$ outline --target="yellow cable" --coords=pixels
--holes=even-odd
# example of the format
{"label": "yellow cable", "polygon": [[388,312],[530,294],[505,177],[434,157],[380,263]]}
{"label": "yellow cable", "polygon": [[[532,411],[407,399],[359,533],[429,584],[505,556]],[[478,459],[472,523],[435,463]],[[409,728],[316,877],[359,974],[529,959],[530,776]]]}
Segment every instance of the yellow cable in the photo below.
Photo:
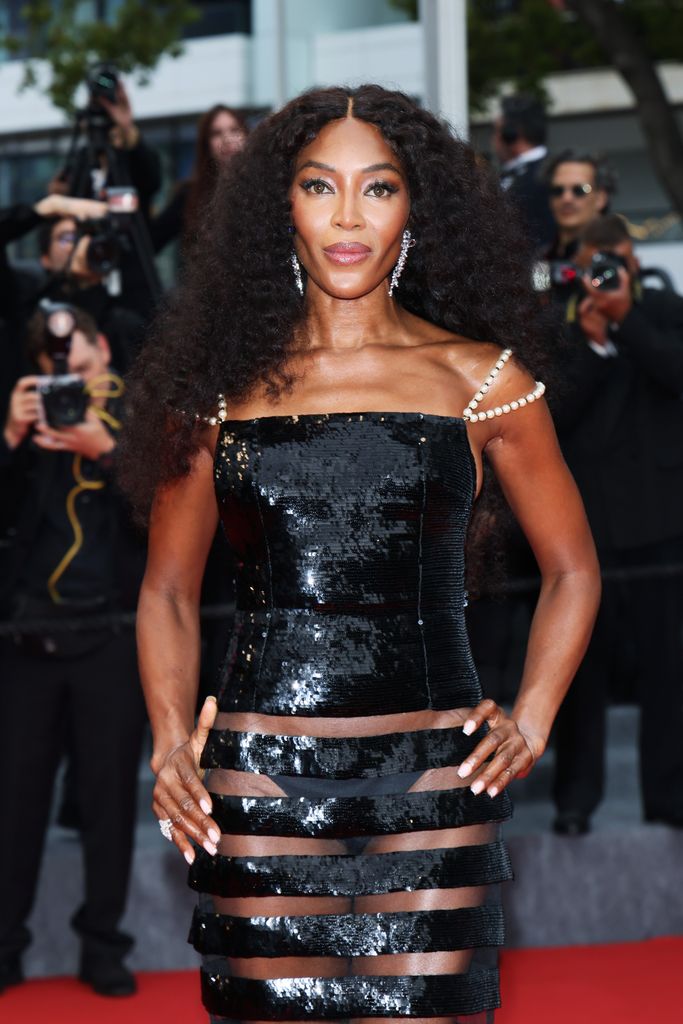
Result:
{"label": "yellow cable", "polygon": [[[66,512],[75,537],[73,543],[50,576],[47,583],[48,591],[54,603],[60,604],[62,599],[57,588],[58,582],[83,545],[83,531],[76,512],[76,499],[83,492],[89,490],[102,490],[105,486],[105,481],[93,481],[85,479],[82,474],[82,454],[75,454],[72,466],[72,472],[77,485],[70,490],[66,500]],[[108,398],[120,397],[126,389],[123,380],[115,374],[105,372],[86,384],[84,390],[93,398],[103,397]],[[120,429],[122,423],[105,409],[93,405],[89,406],[97,416],[116,430]],[[105,389],[101,386],[108,384],[113,386]]]}
{"label": "yellow cable", "polygon": [[73,464],[73,475],[77,482],[66,497],[66,512],[74,534],[74,540],[71,546],[50,576],[47,584],[50,595],[54,603],[59,604],[62,600],[56,586],[62,576],[81,548],[83,543],[83,531],[75,509],[76,500],[79,494],[87,490],[102,490],[105,485],[104,481],[89,481],[83,478],[81,471],[83,457],[79,454],[75,454]]}
{"label": "yellow cable", "polygon": [[105,409],[94,406],[91,406],[92,411],[103,421],[109,424],[112,428],[116,430],[120,429],[122,425],[120,421],[113,416]]}

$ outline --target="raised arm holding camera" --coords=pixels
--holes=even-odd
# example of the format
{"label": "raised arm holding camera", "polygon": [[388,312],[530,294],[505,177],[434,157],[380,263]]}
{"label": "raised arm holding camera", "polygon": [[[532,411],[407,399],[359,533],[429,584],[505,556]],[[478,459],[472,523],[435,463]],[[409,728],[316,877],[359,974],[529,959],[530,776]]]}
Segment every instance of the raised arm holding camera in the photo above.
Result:
{"label": "raised arm holding camera", "polygon": [[680,623],[683,619],[683,366],[683,298],[671,291],[644,287],[637,258],[624,220],[612,214],[594,219],[581,233],[573,263],[578,274],[566,304],[565,393],[554,411],[563,452],[579,486],[607,579],[593,640],[557,721],[556,830],[569,833],[585,832],[604,789],[605,712],[610,689],[619,698],[635,699],[641,707],[640,766],[645,819],[683,825],[683,802],[679,782],[683,769],[680,736],[683,732],[683,709],[679,698],[683,664]]}
{"label": "raised arm holding camera", "polygon": [[[65,333],[50,335],[50,351],[39,349],[34,355],[44,374],[21,377],[13,390],[3,436],[8,449],[12,452],[23,443],[33,430],[32,443],[46,451],[70,451],[94,461],[114,450],[115,440],[102,415],[110,391],[108,385],[113,385],[117,396],[123,387],[120,378],[107,372],[110,360],[110,349],[105,337],[97,332],[94,339],[76,326],[76,320],[69,307],[45,303],[45,308],[57,331],[61,322]],[[92,326],[84,320],[90,332]]]}
{"label": "raised arm holding camera", "polygon": [[[119,233],[118,244],[127,241],[114,264],[105,273],[113,273],[116,289],[124,293],[126,304],[147,319],[162,293],[148,230],[152,198],[161,186],[161,166],[158,153],[146,144],[134,119],[129,98],[116,66],[101,62],[92,68],[87,78],[88,100],[86,106],[76,112],[70,149],[64,167],[51,184],[51,191],[108,201],[110,216],[118,211],[111,198],[116,192],[121,199],[124,193],[136,195],[135,207],[129,205],[124,211],[128,218],[124,233]],[[116,225],[111,221],[108,234],[117,234]]]}
{"label": "raised arm holding camera", "polygon": [[[122,409],[123,380],[110,367],[110,348],[90,316],[77,308],[45,302],[29,324],[29,357],[38,372],[19,379],[13,391],[0,443],[0,465],[21,467],[22,495],[17,509],[13,569],[5,584],[15,636],[1,647],[0,718],[11,725],[0,748],[0,773],[12,781],[5,794],[5,808],[16,838],[0,847],[0,988],[22,980],[21,955],[31,940],[26,924],[34,899],[57,769],[67,742],[75,760],[78,809],[85,864],[85,898],[70,922],[81,939],[80,978],[105,996],[134,992],[134,979],[122,961],[132,942],[120,929],[127,894],[134,830],[138,767],[144,724],[144,709],[138,679],[132,632],[113,628],[104,621],[112,612],[134,606],[143,555],[128,528],[124,507],[112,480]],[[79,628],[59,628],[64,619],[76,620]]]}
{"label": "raised arm holding camera", "polygon": [[[115,190],[107,202],[51,194],[41,199],[33,207],[21,204],[0,211],[0,265],[6,286],[3,291],[2,316],[11,324],[9,361],[12,365],[11,382],[23,371],[20,339],[24,336],[27,323],[42,296],[57,302],[73,303],[90,314],[109,340],[116,365],[124,373],[142,342],[144,323],[142,317],[127,305],[127,295],[112,294],[105,284],[106,274],[117,266],[127,245],[126,234],[130,208],[135,202],[135,194],[130,189]],[[10,265],[4,246],[38,227],[38,242],[43,279],[33,277],[29,282]]]}

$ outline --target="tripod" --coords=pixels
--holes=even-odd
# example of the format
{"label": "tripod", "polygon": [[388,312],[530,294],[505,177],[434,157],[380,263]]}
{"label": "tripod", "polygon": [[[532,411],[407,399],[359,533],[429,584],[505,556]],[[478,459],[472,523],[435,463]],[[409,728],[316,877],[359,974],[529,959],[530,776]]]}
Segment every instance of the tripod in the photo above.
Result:
{"label": "tripod", "polygon": [[[109,134],[112,123],[105,111],[92,105],[77,111],[66,161],[65,173],[70,195],[83,198],[92,196],[102,187],[95,182],[96,175],[102,175],[108,184],[114,187],[133,187],[129,172],[121,153],[112,145]],[[162,286],[155,263],[152,242],[142,213],[139,209],[128,215],[128,233],[132,250],[142,270],[147,290],[152,303],[156,304],[162,294]]]}

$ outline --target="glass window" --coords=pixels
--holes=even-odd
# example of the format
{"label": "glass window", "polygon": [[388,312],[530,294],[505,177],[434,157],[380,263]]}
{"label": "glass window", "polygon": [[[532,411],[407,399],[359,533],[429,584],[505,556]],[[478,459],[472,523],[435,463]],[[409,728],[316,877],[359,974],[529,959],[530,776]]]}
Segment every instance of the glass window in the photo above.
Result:
{"label": "glass window", "polygon": [[249,34],[251,30],[251,0],[203,0],[194,4],[201,12],[199,18],[186,27],[184,38],[195,38],[235,33]]}

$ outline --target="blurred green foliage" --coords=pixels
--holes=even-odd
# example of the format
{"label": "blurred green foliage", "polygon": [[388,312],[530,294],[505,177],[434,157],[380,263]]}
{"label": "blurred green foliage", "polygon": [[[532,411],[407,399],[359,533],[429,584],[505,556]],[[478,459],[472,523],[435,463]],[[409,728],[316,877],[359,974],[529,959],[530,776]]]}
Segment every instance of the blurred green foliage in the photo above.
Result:
{"label": "blurred green foliage", "polygon": [[[566,0],[563,11],[548,0],[468,0],[468,41],[470,105],[473,112],[480,111],[504,82],[510,82],[518,89],[534,92],[544,97],[543,78],[553,72],[610,65],[610,55],[600,48],[591,34],[571,8],[571,0]],[[683,60],[683,0],[595,0],[602,3],[614,3],[620,13],[634,28],[644,48],[652,60]],[[416,18],[418,13],[418,0],[390,0],[393,6]]]}
{"label": "blurred green foliage", "polygon": [[183,29],[200,15],[198,9],[187,0],[121,0],[110,19],[102,21],[87,16],[87,6],[79,0],[30,0],[21,8],[21,16],[27,28],[21,36],[0,36],[0,43],[9,53],[25,59],[25,70],[21,88],[43,87],[37,73],[36,60],[46,60],[48,67],[48,79],[43,89],[55,106],[70,114],[74,108],[74,94],[79,84],[85,79],[88,68],[97,61],[112,61],[124,72],[135,74],[138,81],[145,81],[162,55],[178,56],[182,51],[180,43]]}

